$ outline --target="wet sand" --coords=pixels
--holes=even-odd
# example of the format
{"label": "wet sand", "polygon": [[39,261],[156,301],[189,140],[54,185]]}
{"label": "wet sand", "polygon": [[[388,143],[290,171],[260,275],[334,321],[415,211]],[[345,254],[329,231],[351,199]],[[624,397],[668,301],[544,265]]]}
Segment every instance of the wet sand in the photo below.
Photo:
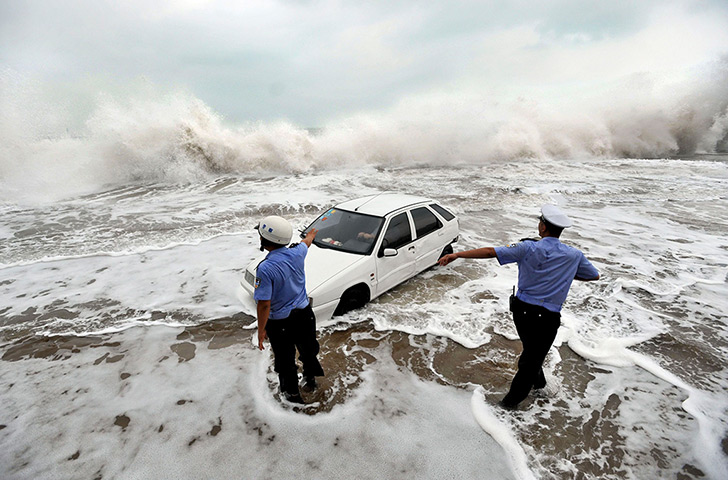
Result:
{"label": "wet sand", "polygon": [[[303,408],[281,401],[271,361],[266,374],[267,383],[258,386],[280,402],[280,407],[314,418],[350,400],[362,381],[361,372],[367,369],[377,369],[378,358],[389,354],[400,370],[412,372],[422,379],[457,389],[473,390],[479,385],[483,386],[487,403],[495,404],[508,388],[520,349],[520,343],[493,333],[490,343],[470,350],[448,339],[427,335],[411,335],[394,331],[375,332],[370,320],[366,320],[356,324],[344,323],[320,329],[321,361],[327,375],[319,380],[319,388],[313,393],[302,393],[307,404]],[[656,470],[668,469],[680,454],[668,442],[663,450],[652,448],[637,453],[621,432],[630,426],[620,424],[616,413],[621,401],[617,393],[607,396],[601,405],[584,404],[584,415],[569,417],[564,398],[580,401],[596,374],[610,372],[579,357],[565,345],[558,349],[559,359],[548,382],[557,385],[533,394],[514,412],[494,409],[500,420],[512,426],[529,457],[530,465],[545,478],[559,478],[564,475],[574,478],[619,478],[631,476],[631,463],[636,458],[656,466]],[[30,359],[44,360],[48,369],[60,362],[76,366],[62,375],[84,376],[84,371],[101,366],[120,365],[130,349],[134,336],[124,332],[90,336],[23,336],[17,332],[11,336],[0,336],[2,370],[24,369],[26,378],[32,380],[40,365]],[[183,328],[176,335],[159,337],[167,343],[164,354],[155,360],[160,364],[186,364],[194,361],[201,350],[221,350],[229,352],[229,363],[217,367],[221,369],[235,369],[236,352],[255,350],[253,342],[254,329],[243,329],[254,320],[242,313],[234,318],[219,319],[201,325]],[[679,408],[684,395],[675,387],[656,383],[637,388],[659,388],[664,390],[663,400],[674,404],[672,422],[683,423],[690,429],[690,416]],[[75,411],[61,399],[72,391],[59,392],[58,405],[46,405],[49,422],[55,414],[84,415],[83,411]],[[225,418],[217,417],[210,420],[209,430],[189,439],[190,446],[203,438],[215,437],[226,427]],[[124,410],[108,417],[108,425],[122,431],[135,421],[135,417]],[[689,462],[684,462],[677,478],[700,478],[704,476],[700,469]],[[115,369],[121,392],[138,372]],[[10,477],[23,472],[23,459],[14,459],[9,468]],[[185,384],[185,371],[180,367],[172,369],[173,381]],[[0,421],[0,437],[9,431],[14,419],[3,417]],[[165,400],[181,406],[193,401],[183,395]],[[92,453],[77,451],[66,458],[68,463]],[[264,425],[251,425],[262,436],[266,435]],[[10,398],[14,383],[0,397]],[[159,424],[158,433],[168,429],[169,425]],[[723,451],[728,454],[728,440],[723,440]],[[269,346],[261,355],[271,357]],[[564,471],[564,464],[572,465],[571,472]],[[170,331],[169,327],[150,327]],[[634,431],[646,426],[631,426]],[[547,362],[555,360],[551,354]]]}

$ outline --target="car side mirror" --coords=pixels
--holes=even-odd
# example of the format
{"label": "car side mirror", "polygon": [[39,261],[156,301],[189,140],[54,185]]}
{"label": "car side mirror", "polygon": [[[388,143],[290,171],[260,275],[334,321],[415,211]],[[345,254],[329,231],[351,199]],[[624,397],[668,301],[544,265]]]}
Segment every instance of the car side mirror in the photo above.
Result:
{"label": "car side mirror", "polygon": [[398,251],[395,249],[389,248],[385,248],[383,251],[383,256],[386,257],[393,257],[398,255]]}

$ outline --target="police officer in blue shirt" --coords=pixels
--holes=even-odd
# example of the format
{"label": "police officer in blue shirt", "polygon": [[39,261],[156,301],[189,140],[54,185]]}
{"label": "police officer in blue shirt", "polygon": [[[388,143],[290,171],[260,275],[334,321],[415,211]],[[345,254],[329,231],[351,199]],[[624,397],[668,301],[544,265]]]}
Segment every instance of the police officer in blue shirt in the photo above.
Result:
{"label": "police officer in blue shirt", "polygon": [[289,222],[278,216],[270,216],[263,219],[257,227],[260,237],[261,249],[269,252],[265,259],[257,266],[254,297],[257,303],[258,339],[259,349],[264,350],[263,342],[267,337],[270,341],[274,356],[274,369],[279,376],[281,391],[287,400],[296,403],[303,403],[299,388],[295,355],[297,349],[303,366],[304,388],[310,391],[316,388],[315,376],[323,376],[324,372],[317,357],[320,348],[316,336],[316,322],[314,313],[309,304],[306,288],[304,266],[305,258],[317,232],[313,228],[300,243],[285,249],[292,237],[292,228]]}
{"label": "police officer in blue shirt", "polygon": [[560,325],[560,312],[573,280],[588,281],[599,280],[599,273],[580,250],[563,244],[559,239],[563,229],[570,227],[573,222],[555,205],[543,205],[538,226],[539,240],[525,239],[519,243],[503,247],[487,247],[449,254],[440,259],[439,264],[444,266],[458,258],[497,258],[500,264],[518,263],[518,291],[511,299],[511,308],[515,325],[523,346],[523,350],[518,362],[518,370],[511,384],[510,390],[500,403],[504,408],[514,408],[526,398],[532,388],[537,389],[545,387],[546,383],[542,366]]}

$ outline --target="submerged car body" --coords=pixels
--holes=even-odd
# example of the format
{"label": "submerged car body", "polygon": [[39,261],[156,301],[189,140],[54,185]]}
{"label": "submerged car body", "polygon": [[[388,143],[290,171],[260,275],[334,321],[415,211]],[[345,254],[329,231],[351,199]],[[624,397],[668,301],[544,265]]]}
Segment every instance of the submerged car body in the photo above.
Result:
{"label": "submerged car body", "polygon": [[[458,218],[435,201],[427,198],[400,194],[385,193],[346,201],[326,210],[304,230],[303,234],[314,228],[319,230],[305,260],[306,286],[310,301],[319,322],[361,306],[404,281],[434,265],[441,256],[452,251],[452,244],[457,241],[459,234]],[[266,254],[262,254],[247,266],[242,286],[252,297],[255,281],[255,270]]]}

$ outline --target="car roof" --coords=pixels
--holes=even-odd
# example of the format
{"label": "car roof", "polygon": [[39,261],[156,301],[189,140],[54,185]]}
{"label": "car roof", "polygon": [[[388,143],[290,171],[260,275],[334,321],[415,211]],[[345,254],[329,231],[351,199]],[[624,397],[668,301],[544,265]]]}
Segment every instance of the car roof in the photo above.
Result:
{"label": "car roof", "polygon": [[381,217],[400,209],[410,206],[423,203],[435,203],[433,200],[423,197],[404,194],[390,193],[381,193],[346,201],[335,206],[335,208],[339,208],[343,210],[354,211],[365,214],[377,216]]}

